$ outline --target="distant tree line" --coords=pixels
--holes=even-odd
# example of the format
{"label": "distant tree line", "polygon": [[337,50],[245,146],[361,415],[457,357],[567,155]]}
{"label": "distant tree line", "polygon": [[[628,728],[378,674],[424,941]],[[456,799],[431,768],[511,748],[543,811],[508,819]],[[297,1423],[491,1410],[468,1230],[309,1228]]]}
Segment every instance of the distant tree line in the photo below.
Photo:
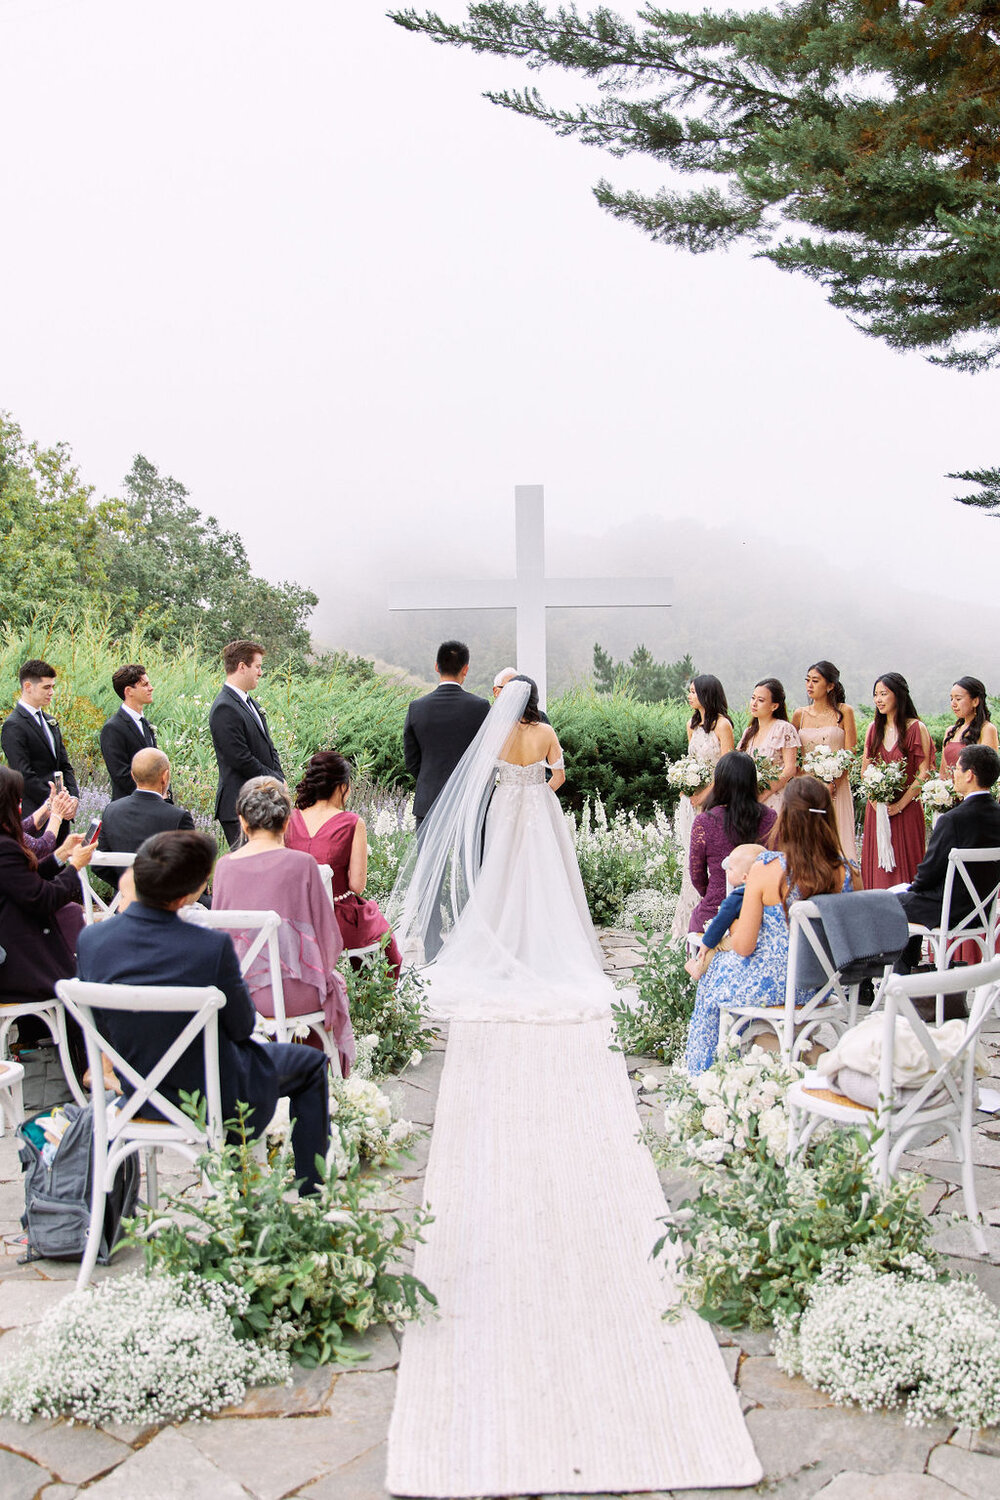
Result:
{"label": "distant tree line", "polygon": [[614,661],[609,653],[595,642],[594,651],[594,683],[597,694],[608,695],[624,690],[638,701],[651,703],[675,701],[685,698],[689,684],[696,674],[690,653],[672,663],[657,662],[644,644],[637,645],[628,662]]}

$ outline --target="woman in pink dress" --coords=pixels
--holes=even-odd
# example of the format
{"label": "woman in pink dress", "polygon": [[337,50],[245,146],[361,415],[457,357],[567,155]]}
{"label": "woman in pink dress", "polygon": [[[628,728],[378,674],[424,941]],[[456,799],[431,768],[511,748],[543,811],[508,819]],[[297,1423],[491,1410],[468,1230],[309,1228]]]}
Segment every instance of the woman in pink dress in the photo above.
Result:
{"label": "woman in pink dress", "polygon": [[367,878],[367,830],[363,818],[345,808],[351,784],[351,767],[344,757],[328,750],[312,756],[296,789],[295,806],[285,838],[286,848],[304,851],[332,869],[332,887],[336,916],[346,949],[351,950],[371,945],[389,934],[385,952],[389,964],[398,980],[402,958],[391,929],[376,901],[362,898]]}
{"label": "woman in pink dress", "polygon": [[875,761],[906,763],[906,786],[899,798],[888,807],[895,867],[886,871],[878,863],[875,804],[866,804],[862,846],[862,876],[865,890],[885,889],[912,881],[925,852],[925,819],[920,797],[921,782],[933,764],[933,747],[928,730],[919,719],[905,679],[901,674],[891,672],[882,675],[874,685],[875,716],[866,734],[861,774]]}
{"label": "woman in pink dress", "polygon": [[[810,704],[796,709],[792,717],[792,724],[798,730],[804,754],[819,745],[826,745],[836,750],[846,749],[853,753],[857,746],[857,729],[854,709],[846,703],[846,696],[838,670],[832,662],[821,660],[808,669],[805,685]],[[849,773],[845,771],[830,787],[842,850],[849,863],[857,864],[854,805],[851,793]]]}
{"label": "woman in pink dress", "polygon": [[996,751],[1000,749],[997,730],[991,721],[985,685],[977,678],[966,676],[957,680],[952,687],[950,697],[951,709],[956,717],[956,723],[945,733],[940,766],[940,777],[952,781],[955,763],[966,744],[985,744]]}
{"label": "woman in pink dress", "polygon": [[800,744],[799,734],[788,718],[784,688],[776,678],[760,680],[755,686],[750,703],[750,721],[738,748],[747,753],[757,753],[770,757],[775,767],[775,777],[760,799],[777,813],[781,806],[785,787],[797,772],[797,754]]}
{"label": "woman in pink dress", "polygon": [[[285,1014],[290,1017],[323,1010],[325,1027],[339,1052],[342,1074],[346,1078],[356,1055],[344,978],[334,968],[345,946],[315,861],[308,855],[285,846],[284,835],[293,810],[286,786],[270,777],[256,777],[242,786],[235,806],[245,842],[220,859],[213,875],[212,910],[247,911],[275,911],[282,919],[278,936]],[[273,1018],[274,1006],[266,948],[258,955],[245,976],[257,1013]],[[249,930],[232,934],[237,951],[242,957],[257,934]]]}

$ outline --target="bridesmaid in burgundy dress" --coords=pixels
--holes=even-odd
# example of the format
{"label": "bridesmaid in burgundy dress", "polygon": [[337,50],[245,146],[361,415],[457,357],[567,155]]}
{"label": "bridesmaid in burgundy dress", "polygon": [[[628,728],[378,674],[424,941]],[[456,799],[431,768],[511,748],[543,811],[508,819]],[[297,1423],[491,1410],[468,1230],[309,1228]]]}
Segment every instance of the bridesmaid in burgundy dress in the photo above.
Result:
{"label": "bridesmaid in burgundy dress", "polygon": [[875,808],[871,801],[866,804],[862,848],[862,873],[864,888],[868,890],[886,889],[911,882],[925,853],[925,825],[923,808],[919,799],[921,781],[933,764],[934,751],[928,730],[919,719],[905,679],[901,674],[891,672],[882,675],[874,685],[875,715],[865,737],[862,774],[873,761],[906,761],[906,789],[889,808],[895,868],[888,872],[878,865]]}
{"label": "bridesmaid in burgundy dress", "polygon": [[345,757],[328,750],[312,756],[296,789],[294,810],[285,835],[285,847],[309,852],[318,863],[329,865],[333,873],[332,887],[336,915],[346,950],[355,949],[373,944],[389,933],[385,956],[398,981],[402,958],[388,922],[375,901],[362,898],[367,876],[367,830],[363,819],[345,807],[350,792],[351,768]]}
{"label": "bridesmaid in burgundy dress", "polygon": [[951,689],[950,703],[957,722],[945,733],[940,766],[940,776],[951,782],[955,764],[962,749],[966,744],[984,744],[999,752],[997,728],[991,723],[985,686],[979,679],[967,676],[957,680]]}

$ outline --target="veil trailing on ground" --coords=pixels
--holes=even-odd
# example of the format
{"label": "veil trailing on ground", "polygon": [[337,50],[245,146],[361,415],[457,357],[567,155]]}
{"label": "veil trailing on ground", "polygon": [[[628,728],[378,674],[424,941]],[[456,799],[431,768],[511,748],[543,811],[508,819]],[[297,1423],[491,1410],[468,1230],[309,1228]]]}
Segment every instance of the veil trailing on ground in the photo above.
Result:
{"label": "veil trailing on ground", "polygon": [[501,753],[523,713],[530,693],[530,683],[515,679],[504,686],[482,726],[424,820],[415,841],[405,856],[385,911],[404,956],[420,959],[426,954],[428,934],[454,927],[471,897],[479,872],[486,814],[496,782],[496,766]]}

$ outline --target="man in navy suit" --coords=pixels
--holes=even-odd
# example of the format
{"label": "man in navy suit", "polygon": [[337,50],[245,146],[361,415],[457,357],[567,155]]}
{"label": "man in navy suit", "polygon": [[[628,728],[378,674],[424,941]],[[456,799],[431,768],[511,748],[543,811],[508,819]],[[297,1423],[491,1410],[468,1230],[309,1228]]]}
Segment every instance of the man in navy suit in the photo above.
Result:
{"label": "man in navy suit", "polygon": [[[98,840],[98,849],[103,852],[136,852],[146,839],[160,832],[178,829],[193,830],[195,826],[191,812],[168,801],[171,771],[168,757],[159,749],[145,748],[135,754],[131,762],[130,779],[135,783],[130,796],[112,801],[104,808]],[[101,870],[103,877],[117,884],[120,872],[112,866]]]}
{"label": "man in navy suit", "polygon": [[130,797],[136,788],[131,773],[132,756],[146,748],[158,748],[155,730],[145,717],[145,709],[153,700],[153,688],[145,668],[141,664],[131,663],[117,669],[112,677],[112,685],[123,705],[106,722],[100,732],[101,752],[111,780],[113,801]]}
{"label": "man in navy suit", "polygon": [[[1000,758],[991,747],[972,743],[960,751],[952,782],[962,801],[939,817],[922,860],[908,889],[897,893],[910,922],[936,928],[940,922],[949,853],[953,849],[1000,848],[1000,807],[989,793],[1000,777]],[[970,878],[980,897],[988,893],[1000,878],[1000,862],[987,861],[968,866]],[[953,925],[974,910],[972,898],[960,877],[953,884],[949,925]],[[906,974],[920,959],[921,938],[911,939],[895,968]],[[965,1012],[945,999],[946,1017],[950,1009],[959,1015]]]}
{"label": "man in navy suit", "polygon": [[214,812],[231,847],[237,842],[241,832],[235,808],[237,796],[244,783],[255,776],[275,777],[283,783],[285,779],[278,754],[268,732],[266,714],[250,695],[259,682],[262,672],[263,647],[249,640],[237,640],[227,644],[221,652],[226,673],[225,683],[211,706],[209,725],[218,764],[219,779]]}
{"label": "man in navy suit", "polygon": [[[57,721],[48,711],[55,690],[56,668],[41,659],[29,659],[20,669],[21,698],[4,722],[0,734],[0,746],[9,766],[20,772],[24,780],[22,815],[27,816],[37,810],[49,797],[49,784],[57,773],[62,774],[66,791],[74,798],[74,816],[79,792],[73,768],[69,760]],[[64,841],[70,830],[69,822],[62,822],[56,837],[57,845]]]}
{"label": "man in navy suit", "polygon": [[[296,1176],[303,1180],[303,1192],[314,1192],[319,1180],[315,1157],[325,1158],[329,1142],[329,1106],[326,1056],[321,1050],[298,1044],[260,1044],[251,1039],[257,1017],[229,934],[181,921],[179,909],[196,901],[207,885],[216,854],[215,840],[200,832],[180,830],[157,834],[141,845],[133,867],[136,899],[116,917],[84,929],[78,943],[78,976],[92,982],[171,986],[217,986],[227,998],[219,1016],[219,1067],[224,1118],[235,1119],[237,1102],[251,1106],[250,1129],[258,1135],[267,1127],[279,1097],[288,1095],[293,1122],[291,1135]],[[146,1077],[183,1029],[188,1017],[168,1014],[141,1015],[124,1012],[98,1012],[100,1026],[108,1038],[135,1069]],[[186,1051],[160,1084],[164,1095],[180,1105],[180,1090],[206,1092],[201,1041]]]}

